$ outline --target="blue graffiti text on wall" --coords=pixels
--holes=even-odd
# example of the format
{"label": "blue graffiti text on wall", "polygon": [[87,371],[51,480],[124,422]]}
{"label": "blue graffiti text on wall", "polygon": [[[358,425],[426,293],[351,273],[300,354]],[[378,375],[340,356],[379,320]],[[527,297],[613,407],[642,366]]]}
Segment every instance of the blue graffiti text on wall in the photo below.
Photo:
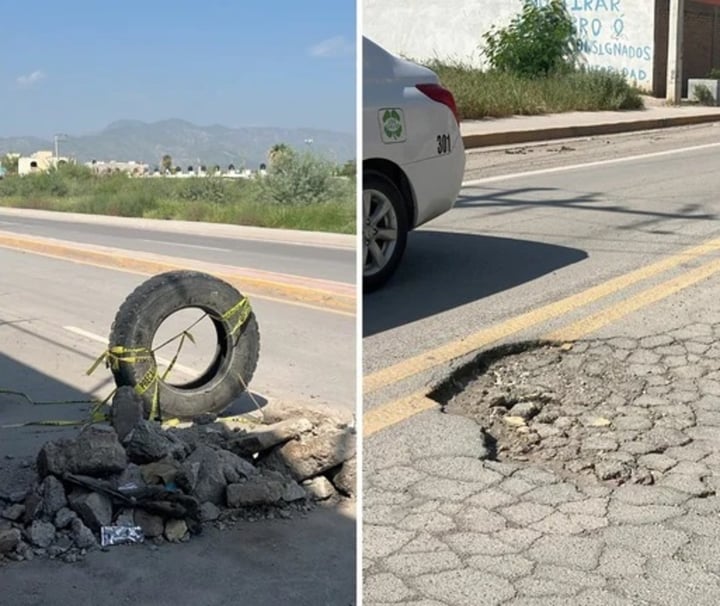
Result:
{"label": "blue graffiti text on wall", "polygon": [[637,82],[644,82],[648,81],[648,74],[646,70],[641,68],[635,68],[627,67],[619,68],[614,66],[597,64],[593,66],[596,69],[602,69],[620,74],[626,79]]}
{"label": "blue graffiti text on wall", "polygon": [[[578,17],[574,18],[576,31],[580,37],[590,37],[588,36],[598,37],[602,34],[605,27],[602,20],[598,18],[591,19],[584,17]],[[613,37],[617,38],[621,37],[624,31],[625,27],[624,19],[619,17],[613,20],[611,26]]]}
{"label": "blue graffiti text on wall", "polygon": [[[602,11],[615,12],[620,12],[620,6],[621,0],[565,0],[566,5],[570,11],[579,11],[598,12]],[[532,0],[535,6],[542,7],[548,5],[550,0]]]}
{"label": "blue graffiti text on wall", "polygon": [[643,46],[645,47],[630,45],[619,42],[611,42],[601,43],[595,40],[578,40],[578,49],[583,53],[604,56],[626,57],[632,59],[638,58],[648,61],[652,61],[652,50],[650,46]]}
{"label": "blue graffiti text on wall", "polygon": [[572,0],[572,3],[568,1],[567,3],[570,10],[575,11],[592,11],[597,12],[601,11],[620,12],[620,0]]}

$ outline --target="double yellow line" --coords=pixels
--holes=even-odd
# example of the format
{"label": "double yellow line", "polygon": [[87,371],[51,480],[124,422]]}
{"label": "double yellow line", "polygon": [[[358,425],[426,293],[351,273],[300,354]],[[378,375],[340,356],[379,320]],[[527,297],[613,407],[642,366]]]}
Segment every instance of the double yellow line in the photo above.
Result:
{"label": "double yellow line", "polygon": [[[461,357],[512,335],[579,309],[634,285],[704,256],[720,251],[720,238],[714,239],[560,300],[512,318],[463,338],[429,350],[366,376],[363,381],[364,393],[369,394]],[[720,270],[720,259],[714,259],[667,281],[642,291],[602,310],[574,322],[565,327],[546,336],[546,340],[571,341],[579,339],[635,311],[666,298],[713,275]],[[419,413],[437,406],[436,402],[427,397],[427,388],[372,409],[363,416],[363,435],[368,436]]]}

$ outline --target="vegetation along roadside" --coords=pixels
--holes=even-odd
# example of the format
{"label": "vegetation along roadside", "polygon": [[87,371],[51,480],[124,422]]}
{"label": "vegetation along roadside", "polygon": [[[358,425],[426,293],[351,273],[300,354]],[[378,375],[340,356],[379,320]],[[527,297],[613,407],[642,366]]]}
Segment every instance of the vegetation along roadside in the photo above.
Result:
{"label": "vegetation along roadside", "polygon": [[[98,175],[90,167],[69,163],[41,172],[20,176],[9,170],[0,181],[0,206],[143,218],[185,220],[341,233],[355,233],[355,180],[348,164],[341,169],[318,157],[286,149],[282,154],[273,158],[266,174],[253,177],[230,179],[214,175],[179,178],[170,176],[138,177],[119,172],[108,175]],[[12,165],[12,159],[4,158],[3,165]]]}
{"label": "vegetation along roadside", "polygon": [[435,60],[424,63],[438,74],[443,84],[453,92],[462,120],[574,111],[635,110],[644,107],[640,92],[619,73],[603,69],[592,69],[582,65],[579,40],[573,20],[562,0],[553,0],[544,6],[538,6],[530,0],[526,0],[521,12],[504,28],[494,28],[484,34],[483,53],[488,69],[479,69],[461,62]]}

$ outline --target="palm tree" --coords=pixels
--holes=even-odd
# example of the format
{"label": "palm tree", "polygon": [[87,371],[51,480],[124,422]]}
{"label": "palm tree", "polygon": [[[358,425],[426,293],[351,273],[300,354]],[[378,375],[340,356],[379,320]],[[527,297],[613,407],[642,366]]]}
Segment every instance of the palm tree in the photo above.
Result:
{"label": "palm tree", "polygon": [[161,164],[163,172],[168,173],[172,168],[173,163],[172,158],[169,154],[165,154],[162,158]]}

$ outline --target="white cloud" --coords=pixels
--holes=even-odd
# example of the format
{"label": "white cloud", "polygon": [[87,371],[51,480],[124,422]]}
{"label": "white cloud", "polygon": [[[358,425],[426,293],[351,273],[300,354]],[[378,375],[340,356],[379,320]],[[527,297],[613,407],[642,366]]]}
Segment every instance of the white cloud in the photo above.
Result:
{"label": "white cloud", "polygon": [[26,87],[32,86],[44,78],[45,74],[40,70],[36,70],[31,73],[19,76],[16,80],[16,82],[19,86]]}
{"label": "white cloud", "polygon": [[343,56],[352,54],[355,50],[355,44],[349,41],[343,36],[335,36],[322,41],[310,47],[309,52],[311,56],[323,58]]}

